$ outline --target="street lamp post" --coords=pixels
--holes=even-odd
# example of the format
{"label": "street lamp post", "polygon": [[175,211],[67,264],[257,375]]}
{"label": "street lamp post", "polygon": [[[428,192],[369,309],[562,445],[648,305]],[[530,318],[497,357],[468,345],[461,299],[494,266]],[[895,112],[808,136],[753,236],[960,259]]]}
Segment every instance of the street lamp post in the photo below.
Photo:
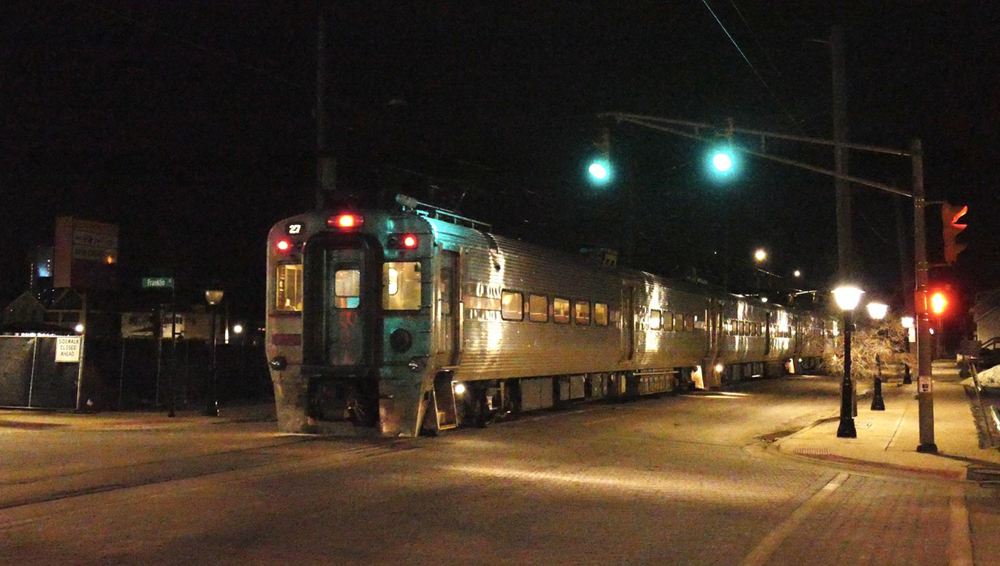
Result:
{"label": "street lamp post", "polygon": [[841,387],[841,400],[840,421],[837,436],[841,438],[856,438],[857,434],[853,418],[853,383],[851,373],[851,339],[853,323],[853,311],[859,304],[863,291],[855,286],[846,285],[836,288],[833,292],[837,305],[843,312],[844,329],[843,333],[844,339],[844,375]]}
{"label": "street lamp post", "polygon": [[238,323],[233,325],[232,330],[238,339],[239,345],[239,367],[238,374],[240,387],[243,387],[245,370],[245,338],[243,334],[244,328],[242,324]]}
{"label": "street lamp post", "polygon": [[209,384],[206,398],[206,406],[204,415],[215,417],[219,416],[217,394],[217,346],[216,342],[217,338],[217,322],[216,317],[217,306],[222,300],[224,295],[224,291],[219,289],[205,290],[206,301],[211,312],[210,348],[210,367]]}
{"label": "street lamp post", "polygon": [[[911,316],[901,317],[901,324],[904,329],[904,345],[906,353],[910,353],[910,333],[914,327],[914,318]],[[912,384],[910,365],[909,363],[904,363],[904,367],[903,384]]]}
{"label": "street lamp post", "polygon": [[[871,410],[885,410],[884,400],[882,394],[881,366],[880,359],[880,355],[876,352],[876,374],[874,378],[874,389]],[[888,307],[885,303],[872,302],[867,305],[867,309],[870,317],[876,321],[881,321],[887,314]]]}

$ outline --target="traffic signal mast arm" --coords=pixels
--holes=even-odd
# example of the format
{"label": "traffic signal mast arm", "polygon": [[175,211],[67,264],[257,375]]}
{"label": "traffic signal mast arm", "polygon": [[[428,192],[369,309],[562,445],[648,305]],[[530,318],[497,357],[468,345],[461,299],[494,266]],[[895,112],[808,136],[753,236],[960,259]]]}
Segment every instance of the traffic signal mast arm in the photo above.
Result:
{"label": "traffic signal mast arm", "polygon": [[[613,118],[619,122],[625,122],[695,140],[705,142],[713,141],[698,134],[699,130],[719,130],[719,128],[710,124],[623,113],[599,113],[598,118]],[[841,174],[829,169],[747,148],[734,146],[734,150],[755,156],[852,182],[910,198],[915,197],[912,193],[886,184],[850,175]],[[910,152],[886,147],[847,143],[837,144],[831,140],[734,127],[730,124],[727,128],[728,132],[750,135],[757,137],[789,140],[820,145],[835,146],[839,145],[848,149],[900,156],[913,156]],[[676,126],[692,128],[694,132],[683,131],[669,126]]]}

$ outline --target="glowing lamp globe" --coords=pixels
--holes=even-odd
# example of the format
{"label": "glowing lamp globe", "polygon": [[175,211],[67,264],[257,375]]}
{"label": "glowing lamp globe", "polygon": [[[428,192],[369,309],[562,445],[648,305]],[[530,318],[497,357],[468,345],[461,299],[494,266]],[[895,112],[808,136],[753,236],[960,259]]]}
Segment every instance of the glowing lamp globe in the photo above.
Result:
{"label": "glowing lamp globe", "polygon": [[867,309],[870,317],[876,320],[881,320],[887,315],[888,305],[881,303],[876,302],[872,302],[867,304]]}
{"label": "glowing lamp globe", "polygon": [[846,285],[833,290],[833,294],[836,302],[839,308],[844,311],[853,311],[858,305],[864,292],[860,288],[850,285]]}

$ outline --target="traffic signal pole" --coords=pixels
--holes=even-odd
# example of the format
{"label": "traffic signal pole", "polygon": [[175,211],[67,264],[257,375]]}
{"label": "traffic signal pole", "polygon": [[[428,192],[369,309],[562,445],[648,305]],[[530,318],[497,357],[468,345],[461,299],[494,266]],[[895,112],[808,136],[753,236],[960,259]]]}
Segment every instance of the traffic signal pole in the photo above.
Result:
{"label": "traffic signal pole", "polygon": [[918,370],[918,405],[919,437],[918,452],[927,453],[937,453],[934,434],[932,362],[929,307],[928,302],[928,275],[929,267],[926,251],[925,201],[921,141],[915,138],[911,142],[909,151],[912,161],[912,171],[914,214],[915,291],[915,300],[917,332]]}
{"label": "traffic signal pole", "polygon": [[[733,127],[729,125],[727,131],[763,139],[772,138],[882,154],[910,157],[912,162],[912,192],[889,185],[764,152],[734,145],[733,150],[766,159],[910,198],[914,205],[915,321],[917,325],[919,431],[920,441],[917,452],[937,453],[934,437],[932,363],[928,291],[928,265],[926,252],[925,197],[921,140],[913,138],[907,150],[877,146],[839,142],[832,140]],[[700,135],[701,131],[715,132],[721,129],[711,124],[616,112],[598,114],[598,118],[613,118],[618,122],[624,122],[708,143],[711,139]],[[682,128],[689,128],[694,131],[686,131]]]}

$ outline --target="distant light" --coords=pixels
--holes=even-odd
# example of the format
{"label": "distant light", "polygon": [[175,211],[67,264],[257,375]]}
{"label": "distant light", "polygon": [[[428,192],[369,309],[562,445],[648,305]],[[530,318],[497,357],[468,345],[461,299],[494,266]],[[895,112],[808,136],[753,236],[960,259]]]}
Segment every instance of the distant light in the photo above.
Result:
{"label": "distant light", "polygon": [[233,327],[233,332],[236,334],[241,334],[243,331],[243,326],[240,324],[235,324]]}
{"label": "distant light", "polygon": [[903,316],[900,320],[902,327],[908,329],[913,328],[914,324],[914,317],[910,316]]}
{"label": "distant light", "polygon": [[801,271],[799,270],[795,270],[793,273],[794,277],[797,277],[795,278],[801,277]]}
{"label": "distant light", "polygon": [[82,333],[84,330],[84,325],[81,323],[79,323],[75,325],[74,330],[78,333]]}
{"label": "distant light", "polygon": [[721,364],[717,364],[714,369],[716,373],[722,373],[724,370],[724,366]]}
{"label": "distant light", "polygon": [[461,395],[465,393],[466,389],[465,385],[462,383],[458,382],[454,384],[454,393],[457,395]]}
{"label": "distant light", "polygon": [[761,262],[767,259],[767,252],[763,248],[759,248],[754,252],[754,257],[756,261]]}
{"label": "distant light", "polygon": [[760,298],[761,302],[766,303],[768,302],[768,297],[764,296]]}

